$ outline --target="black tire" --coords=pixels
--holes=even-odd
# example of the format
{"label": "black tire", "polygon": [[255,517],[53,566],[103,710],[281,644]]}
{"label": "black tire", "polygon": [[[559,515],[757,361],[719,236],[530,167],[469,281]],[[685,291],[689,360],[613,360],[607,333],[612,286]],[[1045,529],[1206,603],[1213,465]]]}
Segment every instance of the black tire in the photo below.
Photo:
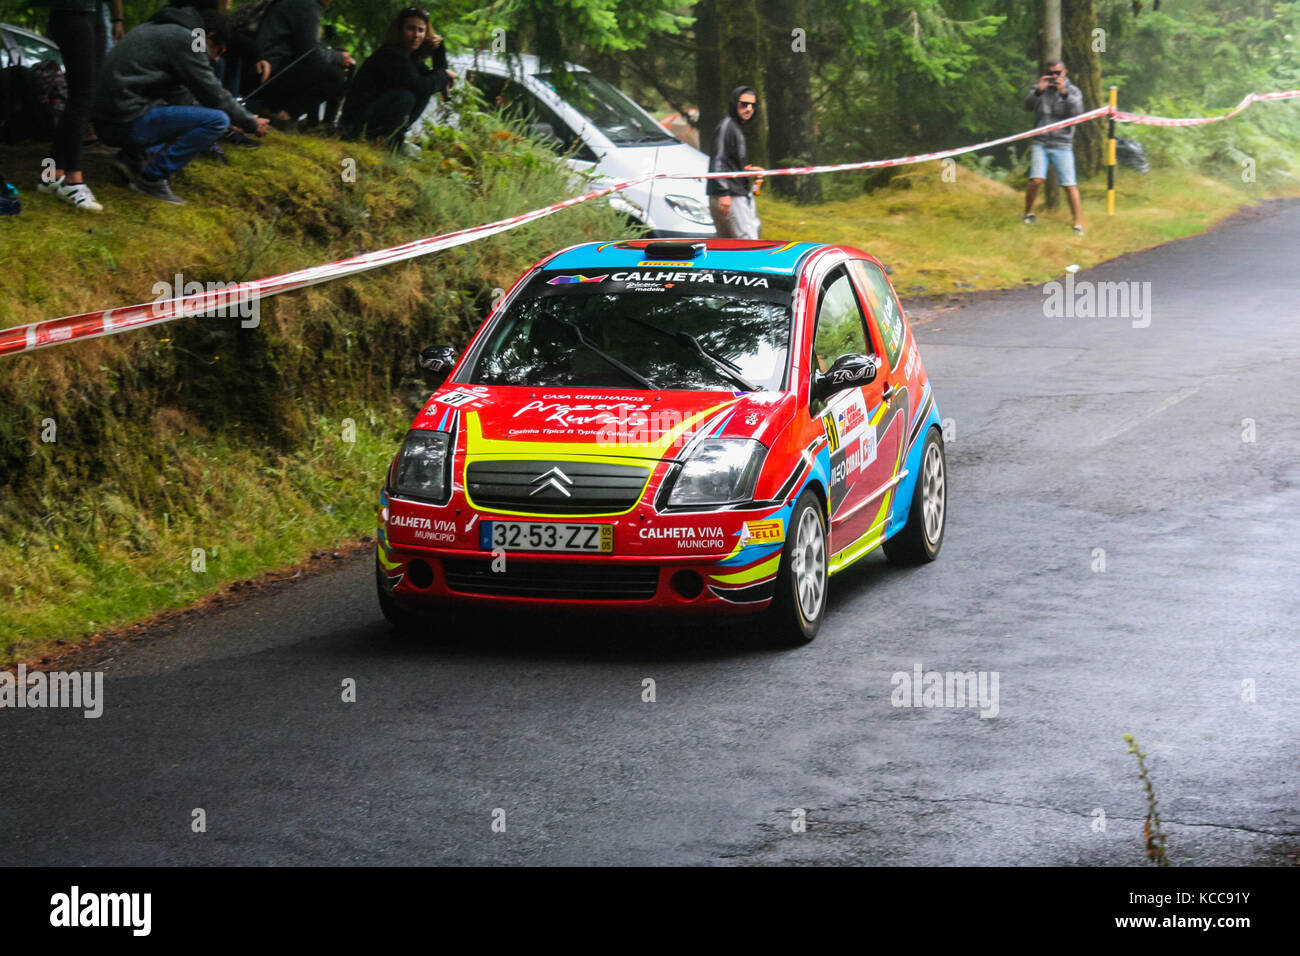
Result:
{"label": "black tire", "polygon": [[[777,643],[796,646],[808,643],[814,639],[825,617],[828,593],[828,553],[825,509],[815,492],[809,488],[800,496],[792,512],[778,570],[774,600],[767,613],[766,629],[770,637]],[[803,571],[809,570],[813,578],[804,580]],[[805,515],[811,516],[805,526]]]}
{"label": "black tire", "polygon": [[[927,433],[921,456],[920,473],[917,478],[907,522],[903,528],[884,543],[884,550],[888,559],[895,564],[908,566],[928,563],[936,559],[942,546],[946,524],[946,459],[941,433],[933,426]],[[930,513],[927,518],[927,495],[932,496]],[[934,509],[933,495],[937,495],[937,518]]]}
{"label": "black tire", "polygon": [[376,558],[376,587],[379,606],[384,617],[398,634],[405,637],[411,637],[419,635],[423,629],[427,629],[427,623],[416,613],[404,607],[385,590],[383,572]]}

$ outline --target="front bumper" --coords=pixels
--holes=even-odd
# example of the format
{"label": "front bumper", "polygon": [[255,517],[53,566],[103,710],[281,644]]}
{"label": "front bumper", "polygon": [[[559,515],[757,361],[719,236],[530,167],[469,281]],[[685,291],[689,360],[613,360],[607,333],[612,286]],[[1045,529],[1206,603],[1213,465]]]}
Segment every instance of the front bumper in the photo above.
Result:
{"label": "front bumper", "polygon": [[[774,593],[775,575],[743,588],[721,588],[709,582],[718,569],[715,563],[681,562],[508,553],[505,560],[454,553],[433,553],[404,548],[389,550],[385,556],[381,548],[381,581],[389,594],[406,606],[461,604],[498,607],[545,606],[557,609],[635,611],[689,614],[743,614],[766,609]],[[397,559],[398,568],[385,568],[382,558]]]}
{"label": "front bumper", "polygon": [[[784,510],[774,513],[771,508],[700,515],[629,514],[618,517],[582,519],[614,525],[612,554],[488,550],[481,546],[478,521],[511,520],[486,514],[466,522],[464,510],[439,508],[384,496],[377,546],[380,585],[395,600],[408,606],[451,604],[511,607],[539,605],[562,609],[653,611],[684,614],[747,614],[766,609],[773,596],[784,538]],[[431,531],[418,517],[451,512],[448,518],[430,519]],[[427,545],[410,540],[417,534],[434,539]]]}

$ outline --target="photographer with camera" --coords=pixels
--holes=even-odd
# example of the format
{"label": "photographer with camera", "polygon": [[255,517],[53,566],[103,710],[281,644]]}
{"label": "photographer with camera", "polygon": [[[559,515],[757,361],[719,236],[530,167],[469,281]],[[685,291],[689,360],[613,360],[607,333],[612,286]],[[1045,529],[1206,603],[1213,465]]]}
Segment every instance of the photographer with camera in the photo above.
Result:
{"label": "photographer with camera", "polygon": [[433,31],[428,12],[418,7],[408,7],[399,12],[388,28],[382,44],[365,62],[356,75],[344,101],[340,124],[342,134],[349,139],[371,138],[385,140],[391,149],[399,149],[407,130],[421,115],[434,94],[444,93],[455,80],[455,73],[447,68],[447,57],[443,39]]}
{"label": "photographer with camera", "polygon": [[[1022,222],[1030,225],[1036,222],[1033,207],[1038,192],[1047,175],[1049,166],[1056,168],[1060,186],[1066,190],[1073,218],[1073,231],[1082,236],[1083,231],[1073,151],[1074,126],[1070,126],[1035,137],[1031,142],[1031,163]],[[1046,71],[1024,101],[1024,108],[1036,114],[1035,128],[1081,114],[1083,110],[1082,91],[1067,79],[1067,69],[1061,60],[1047,64]]]}
{"label": "photographer with camera", "polygon": [[295,127],[299,118],[307,114],[306,126],[313,126],[322,104],[327,104],[325,123],[333,123],[328,104],[343,94],[348,82],[348,72],[356,62],[348,51],[330,49],[321,42],[322,14],[333,0],[272,0],[258,25],[255,38],[256,60],[241,81],[243,87],[255,91],[249,94],[250,107],[273,118],[274,124],[287,130]]}

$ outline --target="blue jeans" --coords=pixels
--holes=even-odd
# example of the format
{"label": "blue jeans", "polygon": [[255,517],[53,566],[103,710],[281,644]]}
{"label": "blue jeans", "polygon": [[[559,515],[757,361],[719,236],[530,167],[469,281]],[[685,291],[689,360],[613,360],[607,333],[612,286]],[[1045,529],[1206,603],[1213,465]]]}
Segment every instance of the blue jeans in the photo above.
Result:
{"label": "blue jeans", "polygon": [[1049,163],[1057,169],[1059,186],[1065,187],[1077,185],[1073,148],[1046,148],[1033,142],[1030,153],[1030,179],[1046,179]]}
{"label": "blue jeans", "polygon": [[169,178],[184,167],[199,154],[206,151],[226,132],[230,124],[227,115],[221,110],[195,106],[167,106],[151,109],[135,121],[130,128],[131,146],[141,151],[160,143],[167,144],[150,155],[142,170],[142,177],[152,180]]}

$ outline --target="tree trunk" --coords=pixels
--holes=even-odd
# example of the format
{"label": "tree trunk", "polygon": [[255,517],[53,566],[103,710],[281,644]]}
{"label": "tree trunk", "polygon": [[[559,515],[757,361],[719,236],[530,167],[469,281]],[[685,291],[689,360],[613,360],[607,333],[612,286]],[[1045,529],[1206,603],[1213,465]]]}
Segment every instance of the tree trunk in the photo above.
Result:
{"label": "tree trunk", "polygon": [[[1063,56],[1072,82],[1079,87],[1083,95],[1085,111],[1103,105],[1100,56],[1093,48],[1093,31],[1097,25],[1094,0],[1062,0],[1063,28]],[[1089,178],[1096,175],[1104,166],[1105,119],[1100,119],[1075,127],[1074,148],[1077,170],[1080,178]]]}
{"label": "tree trunk", "polygon": [[721,59],[716,0],[700,0],[694,7],[695,24],[696,60],[695,66],[699,116],[700,149],[706,153],[711,153],[713,131],[726,112],[725,92],[722,88]]}
{"label": "tree trunk", "polygon": [[[1062,58],[1062,31],[1061,24],[1062,0],[1043,0],[1043,11],[1042,28],[1040,34],[1040,67],[1044,67],[1048,64]],[[1044,201],[1047,209],[1054,210],[1060,206],[1060,193],[1057,175],[1054,168],[1049,167],[1044,193]]]}
{"label": "tree trunk", "polygon": [[1040,52],[1042,63],[1044,65],[1062,57],[1062,0],[1043,0],[1043,15]]}
{"label": "tree trunk", "polygon": [[[815,159],[815,137],[811,87],[811,54],[807,49],[807,32],[796,39],[792,32],[797,28],[808,29],[807,0],[761,0],[760,9],[766,28],[766,117],[769,163],[775,167],[814,165]],[[822,202],[820,176],[784,176],[771,178],[765,185],[775,194],[805,204]]]}

